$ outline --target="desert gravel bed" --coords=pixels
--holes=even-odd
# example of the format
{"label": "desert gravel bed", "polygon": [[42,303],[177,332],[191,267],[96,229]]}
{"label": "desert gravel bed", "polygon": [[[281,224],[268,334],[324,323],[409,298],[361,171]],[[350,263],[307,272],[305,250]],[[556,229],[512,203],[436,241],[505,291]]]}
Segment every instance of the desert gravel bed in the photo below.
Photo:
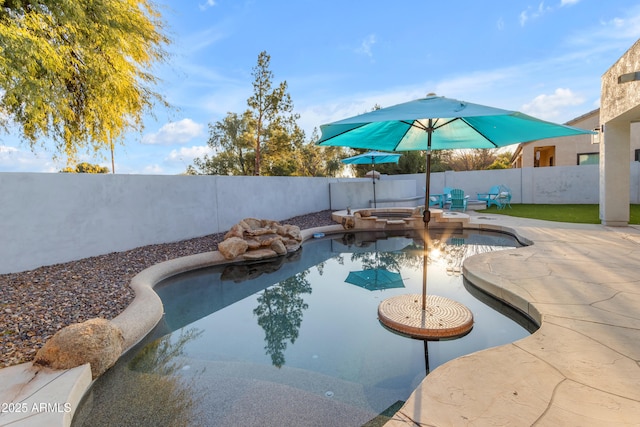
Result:
{"label": "desert gravel bed", "polygon": [[[135,297],[129,285],[130,280],[139,272],[157,263],[184,256],[216,250],[225,233],[217,234],[171,243],[145,246],[122,252],[117,252],[39,268],[24,272],[0,275],[0,368],[32,360],[39,348],[58,330],[68,325],[97,317],[112,319],[123,311]],[[298,226],[302,229],[335,224],[331,219],[331,212],[327,210],[291,218],[279,222]]]}

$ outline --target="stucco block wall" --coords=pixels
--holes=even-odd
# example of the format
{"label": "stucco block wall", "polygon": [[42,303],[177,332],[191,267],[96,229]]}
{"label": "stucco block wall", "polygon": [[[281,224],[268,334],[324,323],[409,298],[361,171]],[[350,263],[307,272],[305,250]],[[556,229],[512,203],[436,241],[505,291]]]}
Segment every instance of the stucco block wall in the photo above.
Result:
{"label": "stucco block wall", "polygon": [[[342,210],[348,207],[370,207],[370,201],[373,201],[373,184],[371,179],[354,179],[347,181],[338,181],[330,184],[331,208],[335,210]],[[375,189],[377,202],[390,199],[404,199],[413,197],[421,193],[416,191],[415,179],[389,179],[386,177],[382,180],[376,180]],[[401,175],[397,177],[406,177],[410,175]]]}
{"label": "stucco block wall", "polygon": [[[38,267],[152,244],[176,241],[226,231],[241,219],[248,217],[282,220],[295,216],[329,209],[364,208],[372,197],[372,185],[369,179],[351,179],[284,177],[159,176],[15,173],[0,173],[0,274],[26,270]],[[503,184],[512,189],[512,203],[598,203],[598,169],[596,165],[434,173],[431,178],[431,193],[441,193],[444,186],[462,188],[472,199],[494,185]],[[425,174],[382,176],[375,186],[378,198],[403,198],[424,195]],[[629,196],[630,203],[640,203],[640,162],[630,162]]]}
{"label": "stucco block wall", "polygon": [[224,231],[245,217],[253,217],[280,220],[306,213],[329,209],[328,179],[321,178],[178,176],[6,173],[0,173],[0,273],[15,272],[117,251],[122,251],[145,245],[177,241]]}

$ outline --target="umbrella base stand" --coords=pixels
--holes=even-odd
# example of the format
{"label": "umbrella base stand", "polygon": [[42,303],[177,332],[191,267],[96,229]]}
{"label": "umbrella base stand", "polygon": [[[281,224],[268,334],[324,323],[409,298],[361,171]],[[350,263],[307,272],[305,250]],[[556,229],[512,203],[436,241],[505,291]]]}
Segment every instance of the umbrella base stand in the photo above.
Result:
{"label": "umbrella base stand", "polygon": [[427,295],[425,311],[422,308],[422,294],[408,294],[391,297],[381,302],[378,308],[379,321],[388,328],[401,334],[420,339],[434,340],[459,337],[468,333],[473,328],[473,316],[470,310],[462,304],[445,297],[433,295]]}

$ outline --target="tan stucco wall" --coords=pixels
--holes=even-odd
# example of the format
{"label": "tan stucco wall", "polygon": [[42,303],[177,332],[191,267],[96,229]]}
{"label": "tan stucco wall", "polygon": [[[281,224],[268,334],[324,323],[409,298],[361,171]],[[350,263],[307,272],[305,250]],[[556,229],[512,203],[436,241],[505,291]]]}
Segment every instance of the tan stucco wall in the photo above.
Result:
{"label": "tan stucco wall", "polygon": [[600,114],[602,123],[614,120],[634,121],[640,119],[640,80],[623,83],[618,83],[618,78],[622,75],[635,72],[640,72],[640,39],[610,68],[604,74],[601,81],[602,88],[601,97],[601,109]]}
{"label": "tan stucco wall", "polygon": [[[613,226],[627,226],[630,217],[629,210],[630,170],[624,166],[634,157],[629,157],[629,151],[633,152],[632,141],[632,127],[631,123],[640,119],[640,39],[601,77],[601,106],[600,110],[601,122],[604,126],[604,136],[600,152],[599,178],[600,220],[604,225]],[[620,81],[626,74],[631,76],[630,81]]]}
{"label": "tan stucco wall", "polygon": [[[577,164],[577,153],[598,153],[600,149],[599,144],[591,144],[592,139],[590,135],[580,135],[571,137],[553,138],[529,142],[521,145],[522,155],[521,154],[522,163],[520,167],[534,167],[534,155],[536,148],[540,147],[555,146],[555,153],[554,166],[572,166]],[[602,122],[597,111],[593,114],[583,116],[568,123],[571,125],[579,128],[592,130],[600,126]],[[640,123],[631,123],[630,160],[634,159],[635,150],[640,149]]]}
{"label": "tan stucco wall", "polygon": [[[527,143],[521,145],[522,153],[522,167],[533,167],[536,148],[541,147],[555,147],[554,162],[554,166],[573,166],[577,164],[577,153],[587,153],[598,152],[600,146],[591,143],[591,135],[576,135],[571,137],[552,138],[534,141]],[[598,126],[599,122],[599,116],[597,110],[591,114],[587,114],[570,122],[569,125],[583,129],[591,130]],[[547,163],[545,158],[541,158],[541,163]],[[639,139],[637,148],[640,148],[640,141]]]}

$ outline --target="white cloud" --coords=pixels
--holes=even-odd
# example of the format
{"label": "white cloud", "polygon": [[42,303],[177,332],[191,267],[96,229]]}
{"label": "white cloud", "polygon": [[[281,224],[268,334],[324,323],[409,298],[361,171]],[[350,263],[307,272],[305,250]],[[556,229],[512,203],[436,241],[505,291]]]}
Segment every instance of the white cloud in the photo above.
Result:
{"label": "white cloud", "polygon": [[530,7],[520,13],[519,18],[520,25],[523,26],[530,20],[539,18],[545,14],[553,10],[553,7],[545,6],[544,2],[540,2],[536,10]]}
{"label": "white cloud", "polygon": [[522,109],[524,113],[543,119],[552,121],[555,120],[562,115],[562,111],[565,107],[580,105],[584,103],[585,101],[584,97],[574,93],[570,89],[562,88],[557,88],[554,93],[549,95],[545,94],[536,96],[530,103],[523,105]]}
{"label": "white cloud", "polygon": [[625,18],[615,18],[609,22],[602,23],[603,27],[603,31],[611,31],[611,37],[622,39],[631,38],[636,38],[640,36],[640,15],[636,9],[636,14],[632,14]]}
{"label": "white cloud", "polygon": [[216,1],[214,0],[205,0],[207,1],[203,4],[199,4],[199,8],[204,11],[205,10],[216,5]]}
{"label": "white cloud", "polygon": [[569,6],[574,5],[580,2],[580,0],[561,0],[561,4],[560,5],[561,7],[565,6]]}
{"label": "white cloud", "polygon": [[142,144],[161,145],[184,144],[195,138],[202,136],[204,126],[187,118],[176,122],[171,122],[162,126],[158,132],[145,135],[142,139]]}
{"label": "white cloud", "polygon": [[180,54],[185,55],[195,55],[208,47],[217,43],[222,40],[226,39],[228,37],[231,30],[225,25],[217,25],[183,37],[178,45],[180,50]]}
{"label": "white cloud", "polygon": [[23,151],[16,147],[0,145],[0,172],[56,172],[65,166],[57,163],[56,163],[48,153],[41,152]]}
{"label": "white cloud", "polygon": [[360,45],[355,51],[359,54],[363,54],[370,57],[373,57],[372,48],[373,46],[376,42],[376,38],[375,34],[370,34],[364,39]]}
{"label": "white cloud", "polygon": [[519,16],[519,21],[521,26],[524,26],[526,23],[528,19],[528,16],[527,11],[522,11]]}
{"label": "white cloud", "polygon": [[164,173],[164,171],[162,167],[156,164],[152,164],[150,165],[146,165],[143,169],[142,174],[155,175],[165,174]]}
{"label": "white cloud", "polygon": [[214,150],[208,146],[194,146],[190,147],[183,147],[178,150],[172,150],[169,154],[164,160],[165,163],[173,165],[184,165],[186,170],[186,166],[193,163],[193,159],[197,157],[200,158],[205,155],[210,155],[214,154]]}

